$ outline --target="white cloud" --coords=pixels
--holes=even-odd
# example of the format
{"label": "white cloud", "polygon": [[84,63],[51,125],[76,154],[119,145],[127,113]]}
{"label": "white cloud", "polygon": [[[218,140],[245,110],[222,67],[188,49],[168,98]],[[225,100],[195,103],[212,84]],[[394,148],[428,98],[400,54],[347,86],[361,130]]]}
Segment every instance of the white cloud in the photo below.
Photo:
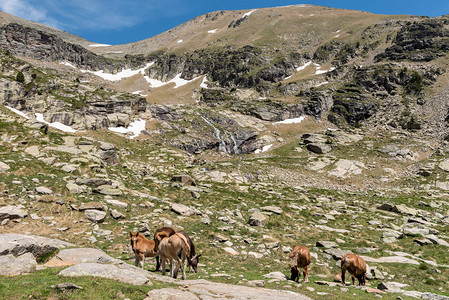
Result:
{"label": "white cloud", "polygon": [[58,27],[59,25],[57,21],[53,18],[49,16],[47,10],[41,7],[46,7],[44,6],[37,6],[33,5],[26,0],[2,0],[0,3],[0,10],[8,13],[25,19],[43,23],[53,27]]}
{"label": "white cloud", "polygon": [[140,23],[151,17],[161,17],[161,15],[168,15],[174,13],[166,7],[178,7],[172,4],[180,1],[178,0],[163,1],[157,0],[135,0],[131,1],[115,0],[42,0],[38,1],[32,0],[0,0],[0,10],[22,18],[42,23],[65,30],[71,31],[75,29],[84,29],[111,30],[131,27]]}

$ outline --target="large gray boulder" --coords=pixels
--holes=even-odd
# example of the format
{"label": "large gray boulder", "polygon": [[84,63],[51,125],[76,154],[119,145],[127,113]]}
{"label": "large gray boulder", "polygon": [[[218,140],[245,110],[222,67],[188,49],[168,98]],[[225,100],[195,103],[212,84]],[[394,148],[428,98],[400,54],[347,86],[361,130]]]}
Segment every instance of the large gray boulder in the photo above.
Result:
{"label": "large gray boulder", "polygon": [[29,214],[19,206],[15,206],[9,205],[10,206],[6,206],[0,207],[0,220],[9,219],[17,219],[24,218]]}
{"label": "large gray boulder", "polygon": [[72,248],[70,249],[63,249],[46,263],[45,262],[45,266],[52,267],[56,267],[69,266],[74,265],[80,263],[120,263],[121,261],[117,259],[111,257],[104,252],[98,249],[90,248]]}
{"label": "large gray boulder", "polygon": [[17,257],[22,255],[26,253],[31,253],[34,257],[39,258],[47,255],[60,249],[74,246],[74,245],[60,240],[36,236],[29,235],[11,234],[0,234],[0,256],[5,255],[11,254]]}
{"label": "large gray boulder", "polygon": [[30,253],[26,253],[20,256],[15,257],[11,254],[0,256],[0,275],[5,276],[15,276],[20,275],[34,271],[36,267],[37,263],[35,257]]}
{"label": "large gray boulder", "polygon": [[61,271],[57,274],[60,276],[67,277],[75,277],[90,276],[111,279],[130,284],[135,285],[151,284],[148,278],[141,274],[137,272],[131,270],[125,269],[115,265],[110,264],[92,263],[79,263]]}

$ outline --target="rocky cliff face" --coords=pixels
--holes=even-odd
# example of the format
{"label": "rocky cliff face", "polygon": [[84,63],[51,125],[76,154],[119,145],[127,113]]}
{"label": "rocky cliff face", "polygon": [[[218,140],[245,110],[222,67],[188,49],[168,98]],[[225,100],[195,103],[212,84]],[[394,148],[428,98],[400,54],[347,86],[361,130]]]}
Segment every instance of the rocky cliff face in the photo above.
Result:
{"label": "rocky cliff face", "polygon": [[[80,83],[77,77],[73,75],[60,76],[53,71],[38,69],[3,52],[0,57],[5,63],[3,67],[3,75],[8,75],[0,78],[0,103],[30,114],[37,113],[43,113],[45,119],[49,122],[59,122],[77,129],[84,129],[93,130],[111,126],[127,126],[133,117],[146,110],[146,102],[144,98],[126,93],[122,93],[102,88],[94,87],[86,83]],[[22,74],[23,80],[18,80],[18,74]]]}

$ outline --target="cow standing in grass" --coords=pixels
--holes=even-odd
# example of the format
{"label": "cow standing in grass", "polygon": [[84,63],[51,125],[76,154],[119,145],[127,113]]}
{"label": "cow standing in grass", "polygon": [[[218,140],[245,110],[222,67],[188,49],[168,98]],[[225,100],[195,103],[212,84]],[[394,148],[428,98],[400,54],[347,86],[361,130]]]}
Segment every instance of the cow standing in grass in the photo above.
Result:
{"label": "cow standing in grass", "polygon": [[[175,233],[169,237],[167,232],[162,231],[155,234],[155,238],[159,241],[158,246],[159,254],[161,262],[162,275],[165,275],[165,267],[167,258],[170,262],[170,275],[174,278],[176,278],[180,267],[181,268],[182,274],[182,279],[185,280],[185,262],[186,258],[190,262],[190,248],[186,239],[185,236],[179,233]],[[174,266],[174,262],[176,262],[176,267]]]}
{"label": "cow standing in grass", "polygon": [[308,282],[308,266],[310,265],[311,261],[311,256],[308,247],[304,246],[298,246],[300,245],[294,247],[294,249],[292,253],[290,253],[289,258],[294,260],[293,261],[293,266],[291,266],[291,280],[299,282],[300,276],[300,272],[299,268],[303,268],[303,272],[304,282]]}
{"label": "cow standing in grass", "polygon": [[[159,248],[159,244],[161,240],[158,240],[157,237],[158,233],[164,232],[169,237],[175,234],[175,230],[170,227],[163,227],[158,229],[157,229],[154,234],[154,237],[153,237],[155,245],[155,249],[157,249]],[[156,271],[159,271],[160,269],[160,261],[159,256],[156,256]]]}
{"label": "cow standing in grass", "polygon": [[186,239],[186,240],[188,243],[190,248],[189,273],[193,271],[195,273],[197,273],[197,267],[199,262],[199,258],[201,255],[202,254],[197,255],[196,252],[195,247],[192,240],[190,238],[184,231],[178,231],[178,233],[183,234]]}
{"label": "cow standing in grass", "polygon": [[132,249],[135,255],[135,265],[138,266],[140,265],[143,270],[144,265],[145,257],[157,257],[158,255],[157,249],[155,246],[155,241],[146,239],[144,235],[138,232],[130,232],[130,241]]}
{"label": "cow standing in grass", "polygon": [[359,285],[366,285],[366,278],[367,266],[365,262],[361,257],[354,254],[346,254],[342,257],[341,264],[341,268],[342,272],[341,275],[341,281],[344,286],[345,284],[345,277],[346,269],[350,273],[352,277],[352,282],[355,286],[355,278],[357,278],[359,282]]}

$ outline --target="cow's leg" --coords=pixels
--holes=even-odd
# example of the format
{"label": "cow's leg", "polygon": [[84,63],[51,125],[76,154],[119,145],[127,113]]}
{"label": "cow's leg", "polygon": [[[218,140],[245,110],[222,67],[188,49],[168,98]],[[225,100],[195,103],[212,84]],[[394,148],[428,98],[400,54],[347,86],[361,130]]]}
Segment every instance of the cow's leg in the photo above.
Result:
{"label": "cow's leg", "polygon": [[145,257],[143,253],[139,253],[140,266],[143,270],[144,266],[144,263]]}
{"label": "cow's leg", "polygon": [[355,285],[355,276],[353,275],[351,275],[353,285]]}
{"label": "cow's leg", "polygon": [[156,271],[159,271],[161,266],[160,263],[160,261],[159,256],[154,257],[156,258]]}
{"label": "cow's leg", "polygon": [[135,266],[138,267],[140,262],[139,255],[138,256],[137,252],[135,252]]}
{"label": "cow's leg", "polygon": [[[173,274],[173,278],[175,278],[176,280],[180,266],[180,261],[179,257],[175,257],[177,258],[173,261],[174,270]],[[176,261],[176,265],[175,267],[175,263]]]}
{"label": "cow's leg", "polygon": [[161,256],[160,257],[161,263],[161,267],[162,275],[165,275],[166,271],[166,261],[165,257]]}
{"label": "cow's leg", "polygon": [[303,269],[304,282],[309,282],[308,279],[308,266],[305,266]]}
{"label": "cow's leg", "polygon": [[[185,266],[186,260],[186,256],[184,252],[183,251],[182,258],[182,262],[181,266],[182,270],[182,280],[185,280],[186,276],[185,271],[186,267]],[[190,266],[189,267],[190,269]]]}
{"label": "cow's leg", "polygon": [[346,285],[345,282],[345,275],[346,269],[344,268],[342,268],[341,275],[341,281],[344,286]]}

